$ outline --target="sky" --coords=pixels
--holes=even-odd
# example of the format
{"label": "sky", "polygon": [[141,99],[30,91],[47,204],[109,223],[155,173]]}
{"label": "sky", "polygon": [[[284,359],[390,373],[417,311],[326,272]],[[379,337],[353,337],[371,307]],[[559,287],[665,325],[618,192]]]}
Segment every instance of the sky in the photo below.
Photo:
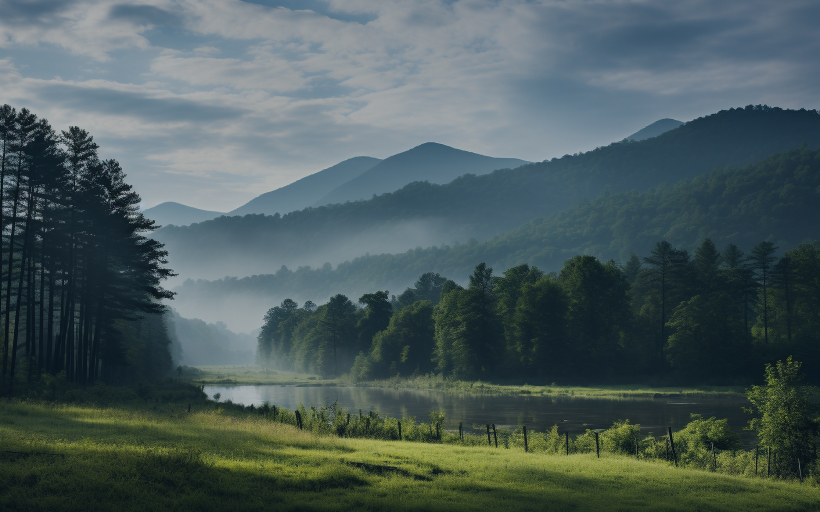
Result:
{"label": "sky", "polygon": [[87,129],[100,145],[100,156],[119,160],[147,208],[169,200],[208,210],[229,211],[257,196],[356,155],[384,158],[430,141],[491,156],[539,161],[607,145],[663,117],[686,121],[732,107],[761,104],[786,108],[820,109],[820,3],[815,0],[673,1],[588,0],[145,0],[136,2],[93,0],[0,0],[0,103],[29,109],[61,131],[73,125]]}

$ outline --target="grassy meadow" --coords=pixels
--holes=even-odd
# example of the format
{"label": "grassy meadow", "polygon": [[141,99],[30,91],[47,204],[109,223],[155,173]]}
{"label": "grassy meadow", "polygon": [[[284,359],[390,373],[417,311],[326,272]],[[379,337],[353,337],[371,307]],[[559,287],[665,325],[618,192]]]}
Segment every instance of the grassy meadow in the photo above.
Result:
{"label": "grassy meadow", "polygon": [[606,453],[558,455],[482,446],[345,438],[302,431],[232,405],[207,402],[196,387],[170,383],[166,388],[139,388],[125,395],[105,386],[96,386],[88,397],[79,392],[70,404],[39,401],[0,401],[0,510],[575,510],[820,510],[820,487],[814,482],[783,481],[712,473]]}

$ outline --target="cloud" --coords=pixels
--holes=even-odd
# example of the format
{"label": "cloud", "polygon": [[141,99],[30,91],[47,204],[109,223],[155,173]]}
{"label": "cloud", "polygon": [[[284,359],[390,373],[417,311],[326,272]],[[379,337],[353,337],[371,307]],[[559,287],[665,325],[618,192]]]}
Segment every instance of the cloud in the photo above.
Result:
{"label": "cloud", "polygon": [[[784,107],[818,107],[820,71],[814,63],[820,47],[815,28],[820,18],[819,4],[809,0],[728,2],[685,0],[664,3],[635,0],[258,0],[20,1],[0,0],[0,47],[4,48],[0,77],[4,98],[32,105],[50,119],[93,129],[135,169],[131,174],[149,204],[176,199],[204,209],[230,210],[259,194],[356,155],[384,157],[430,140],[485,154],[539,160],[610,143],[664,116],[686,120],[729,107],[763,102]],[[75,64],[73,75],[63,66],[51,75],[41,69],[49,58],[27,63],[45,52]]]}
{"label": "cloud", "polygon": [[135,25],[176,25],[179,20],[176,14],[152,5],[138,5],[118,4],[111,7],[109,13],[109,20],[126,21]]}

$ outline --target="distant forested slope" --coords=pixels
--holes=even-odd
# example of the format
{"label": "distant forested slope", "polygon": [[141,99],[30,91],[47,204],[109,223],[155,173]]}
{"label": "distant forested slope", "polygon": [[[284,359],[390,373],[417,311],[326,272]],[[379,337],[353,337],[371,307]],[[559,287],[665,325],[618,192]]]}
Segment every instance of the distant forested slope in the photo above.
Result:
{"label": "distant forested slope", "polygon": [[433,271],[462,282],[478,262],[485,262],[498,272],[521,263],[535,265],[546,271],[559,270],[565,260],[576,254],[590,254],[605,260],[627,261],[631,252],[647,254],[658,240],[667,240],[679,248],[692,250],[708,236],[720,247],[732,242],[745,251],[763,240],[772,241],[784,250],[792,248],[801,242],[820,238],[820,151],[804,147],[774,155],[764,161],[736,170],[719,170],[669,186],[660,186],[650,191],[609,194],[546,217],[538,218],[518,228],[483,242],[411,250],[403,253],[359,257],[335,267],[280,269],[275,273],[244,278],[227,278],[215,281],[186,281],[177,291],[176,307],[188,314],[202,314],[206,310],[217,319],[229,314],[257,326],[265,309],[287,297],[300,301],[324,301],[333,293],[344,293],[356,298],[363,292],[388,289],[397,294],[424,272]]}
{"label": "distant forested slope", "polygon": [[186,227],[167,226],[153,235],[169,248],[171,265],[185,278],[211,278],[270,273],[284,264],[292,266],[342,262],[367,253],[399,252],[418,246],[439,245],[472,238],[482,241],[536,218],[563,210],[606,192],[612,193],[641,190],[697,176],[720,167],[737,167],[758,161],[773,153],[805,144],[810,148],[820,148],[820,115],[815,111],[794,111],[763,107],[730,110],[699,119],[646,141],[617,143],[585,153],[480,176],[465,175],[444,186],[415,182],[393,193],[384,194],[369,200],[302,210],[283,216],[224,217]]}

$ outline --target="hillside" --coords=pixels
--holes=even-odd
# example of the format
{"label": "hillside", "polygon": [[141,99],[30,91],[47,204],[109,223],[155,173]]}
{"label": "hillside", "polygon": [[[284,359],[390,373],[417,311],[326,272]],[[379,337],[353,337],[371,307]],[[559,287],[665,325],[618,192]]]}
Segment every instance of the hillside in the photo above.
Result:
{"label": "hillside", "polygon": [[146,217],[155,221],[160,226],[174,225],[179,226],[183,226],[213,219],[226,214],[221,212],[203,210],[191,207],[175,202],[166,202],[147,209],[143,212]]}
{"label": "hillside", "polygon": [[632,140],[639,141],[658,136],[668,131],[676,128],[685,123],[674,119],[664,118],[649,125],[635,133],[627,137],[627,140]]}
{"label": "hillside", "polygon": [[273,215],[277,213],[284,214],[311,206],[333,190],[343,184],[359,176],[381,162],[380,159],[363,156],[359,156],[344,161],[273,191],[265,193],[253,199],[244,205],[232,211],[227,215],[236,216],[241,216],[249,214],[260,214]]}
{"label": "hillside", "polygon": [[400,253],[411,248],[447,244],[472,238],[482,241],[519,226],[535,218],[550,215],[606,193],[646,190],[664,183],[674,183],[723,167],[739,167],[760,160],[773,153],[807,143],[809,148],[820,148],[820,115],[814,111],[793,111],[764,107],[729,110],[695,120],[659,136],[638,142],[615,143],[589,152],[481,176],[465,175],[445,185],[414,183],[399,190],[369,200],[302,210],[282,216],[223,217],[188,227],[167,227],[153,233],[170,251],[171,266],[185,278],[218,278],[228,275],[270,274],[281,266],[336,264],[369,253]]}
{"label": "hillside", "polygon": [[719,170],[670,186],[661,186],[649,191],[605,195],[593,201],[586,201],[570,209],[537,219],[485,242],[417,249],[398,254],[386,254],[359,257],[335,267],[280,269],[275,273],[244,278],[227,278],[214,281],[187,281],[175,290],[179,293],[175,305],[183,314],[223,318],[235,328],[249,329],[259,325],[265,311],[288,296],[300,302],[310,300],[321,304],[332,294],[342,292],[356,300],[362,293],[387,289],[397,295],[424,272],[433,271],[462,282],[478,262],[485,262],[498,273],[517,264],[528,263],[549,271],[558,270],[566,259],[576,254],[590,254],[603,259],[627,260],[631,252],[647,255],[655,243],[663,239],[678,247],[692,251],[704,238],[709,237],[721,248],[731,242],[746,251],[762,240],[773,241],[783,252],[805,241],[820,239],[820,227],[815,220],[820,217],[820,151],[802,148],[774,155],[763,161],[738,170]]}
{"label": "hillside", "polygon": [[447,183],[464,174],[469,173],[479,175],[486,174],[497,169],[518,167],[530,162],[512,158],[494,158],[456,149],[445,145],[434,143],[426,143],[405,152],[387,158],[360,175],[341,185],[314,203],[313,206],[318,206],[370,198],[374,195],[395,191],[410,183],[418,181],[426,181],[437,184]]}

